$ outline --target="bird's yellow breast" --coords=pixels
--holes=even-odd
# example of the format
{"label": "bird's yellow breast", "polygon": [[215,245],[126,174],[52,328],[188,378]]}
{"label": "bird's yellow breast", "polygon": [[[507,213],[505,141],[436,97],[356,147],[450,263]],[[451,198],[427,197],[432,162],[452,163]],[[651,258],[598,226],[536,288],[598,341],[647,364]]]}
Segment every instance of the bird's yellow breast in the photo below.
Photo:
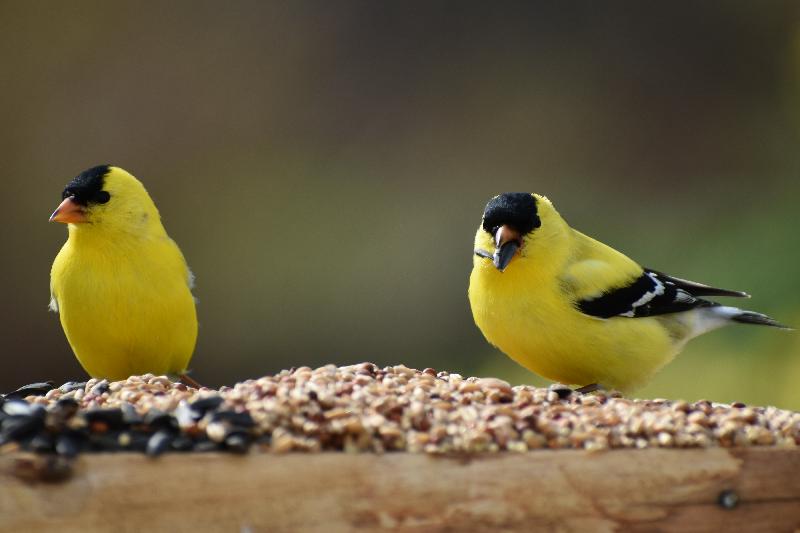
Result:
{"label": "bird's yellow breast", "polygon": [[61,322],[69,342],[81,364],[91,376],[122,380],[130,375],[148,372],[163,374],[185,372],[195,346],[197,325],[194,301],[187,281],[188,271],[179,249],[166,235],[86,241],[92,237],[76,237],[72,235],[57,256],[51,271],[51,289],[57,304]]}
{"label": "bird's yellow breast", "polygon": [[679,349],[659,319],[617,317],[606,319],[591,317],[578,311],[563,290],[563,281],[546,268],[526,268],[524,261],[515,258],[504,272],[499,272],[487,258],[475,257],[470,280],[469,297],[475,322],[489,341],[522,365],[540,375],[564,383],[582,385],[596,383],[623,390],[632,388],[645,381],[672,358]]}

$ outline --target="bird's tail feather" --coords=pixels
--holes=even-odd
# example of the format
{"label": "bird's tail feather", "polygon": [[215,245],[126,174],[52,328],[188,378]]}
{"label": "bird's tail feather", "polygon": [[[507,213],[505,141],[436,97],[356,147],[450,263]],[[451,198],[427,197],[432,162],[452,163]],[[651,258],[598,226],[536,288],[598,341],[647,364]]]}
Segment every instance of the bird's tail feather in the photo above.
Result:
{"label": "bird's tail feather", "polygon": [[776,327],[781,329],[792,330],[793,328],[780,323],[766,315],[754,312],[741,310],[740,313],[735,315],[730,318],[732,321],[749,324],[763,325],[767,326]]}
{"label": "bird's tail feather", "polygon": [[750,324],[762,325],[780,328],[789,330],[794,329],[782,324],[763,314],[730,306],[717,305],[708,308],[710,312],[714,314],[720,318],[735,322]]}
{"label": "bird's tail feather", "polygon": [[733,322],[770,326],[788,330],[794,329],[782,324],[763,314],[745,310],[735,307],[716,304],[710,302],[708,306],[700,307],[696,309],[698,313],[695,317],[693,328],[692,337],[724,326]]}

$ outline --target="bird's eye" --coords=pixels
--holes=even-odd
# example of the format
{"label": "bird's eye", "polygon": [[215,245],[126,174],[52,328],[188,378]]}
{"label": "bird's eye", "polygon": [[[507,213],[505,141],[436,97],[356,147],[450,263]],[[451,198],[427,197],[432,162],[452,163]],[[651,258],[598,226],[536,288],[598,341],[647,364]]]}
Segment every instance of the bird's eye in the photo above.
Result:
{"label": "bird's eye", "polygon": [[94,196],[94,201],[101,204],[107,203],[110,199],[110,194],[106,191],[102,191],[102,190],[97,192]]}
{"label": "bird's eye", "polygon": [[497,225],[495,226],[493,226],[491,230],[491,235],[496,235],[501,226]]}

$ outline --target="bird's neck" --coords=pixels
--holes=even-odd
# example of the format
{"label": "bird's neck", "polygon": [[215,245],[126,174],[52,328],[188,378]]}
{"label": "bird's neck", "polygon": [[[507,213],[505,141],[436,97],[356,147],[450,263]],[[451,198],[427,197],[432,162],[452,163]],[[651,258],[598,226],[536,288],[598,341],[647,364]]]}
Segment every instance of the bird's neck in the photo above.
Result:
{"label": "bird's neck", "polygon": [[104,225],[100,227],[94,224],[68,224],[69,235],[68,239],[77,246],[90,247],[101,249],[114,249],[134,247],[155,238],[166,237],[166,233],[160,223],[156,228],[151,225],[132,228]]}

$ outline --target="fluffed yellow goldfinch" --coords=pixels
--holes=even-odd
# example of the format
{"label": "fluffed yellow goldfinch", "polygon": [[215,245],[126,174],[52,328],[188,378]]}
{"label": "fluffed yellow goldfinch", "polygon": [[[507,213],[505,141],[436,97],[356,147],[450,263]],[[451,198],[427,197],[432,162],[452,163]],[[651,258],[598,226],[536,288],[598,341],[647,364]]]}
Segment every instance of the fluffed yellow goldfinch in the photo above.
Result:
{"label": "fluffed yellow goldfinch", "polygon": [[546,378],[590,390],[598,386],[628,391],[644,384],[679,352],[688,340],[705,332],[736,322],[787,328],[767,316],[706,300],[705,296],[748,297],[746,293],[716,288],[670,276],[641,266],[623,254],[571,228],[546,197],[527,193],[505,193],[490,199],[475,238],[475,251],[469,289],[469,298],[474,319],[487,340],[524,367]]}
{"label": "fluffed yellow goldfinch", "polygon": [[83,368],[93,377],[120,380],[134,374],[146,373],[180,375],[186,371],[195,346],[197,331],[195,302],[191,292],[193,277],[178,246],[167,234],[161,222],[159,212],[141,182],[121,168],[104,165],[88,169],[73,179],[62,192],[63,200],[49,220],[68,224],[68,239],[56,257],[51,270],[51,309],[58,313],[69,344]]}

